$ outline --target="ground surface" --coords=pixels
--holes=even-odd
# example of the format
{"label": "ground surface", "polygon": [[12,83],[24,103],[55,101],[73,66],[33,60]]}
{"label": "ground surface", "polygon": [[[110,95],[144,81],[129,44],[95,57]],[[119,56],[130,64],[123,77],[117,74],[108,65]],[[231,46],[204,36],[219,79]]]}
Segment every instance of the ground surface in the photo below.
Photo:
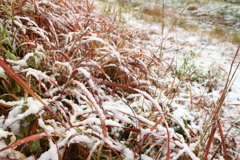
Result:
{"label": "ground surface", "polygon": [[[0,105],[12,106],[12,110],[0,116],[0,149],[6,147],[11,141],[14,145],[16,138],[21,139],[39,133],[45,133],[39,136],[50,136],[54,139],[42,139],[24,143],[16,147],[0,152],[0,158],[5,157],[32,160],[37,159],[44,160],[68,159],[76,154],[89,159],[107,159],[111,156],[117,159],[131,160],[136,159],[148,160],[155,159],[202,159],[205,154],[211,131],[215,129],[216,121],[220,122],[223,132],[218,125],[214,135],[208,158],[219,159],[225,159],[225,152],[221,144],[224,140],[227,147],[228,159],[240,159],[240,76],[238,67],[228,89],[223,90],[229,75],[232,62],[237,52],[238,44],[231,41],[231,33],[239,35],[240,13],[239,6],[228,3],[217,2],[209,3],[190,3],[187,7],[187,1],[181,1],[167,0],[164,5],[165,9],[159,10],[164,12],[165,17],[158,23],[144,19],[142,7],[154,8],[156,6],[162,6],[162,1],[141,2],[137,7],[120,11],[121,7],[114,3],[110,3],[113,7],[105,2],[94,1],[95,9],[91,12],[91,5],[74,1],[74,5],[62,4],[46,1],[38,2],[39,13],[46,14],[49,26],[39,27],[42,23],[37,20],[33,22],[26,18],[16,18],[14,37],[19,32],[29,34],[33,32],[40,35],[39,40],[29,44],[39,43],[38,47],[33,51],[39,54],[35,57],[35,61],[45,62],[49,68],[40,65],[41,70],[37,70],[28,60],[33,53],[29,51],[21,59],[13,60],[9,57],[7,59],[8,65],[26,81],[29,74],[33,79],[31,83],[42,82],[47,85],[39,89],[41,85],[36,85],[36,91],[48,105],[58,114],[60,119],[51,118],[53,113],[44,108],[43,104],[30,96],[26,98],[22,97],[14,101],[5,100],[1,94]],[[240,62],[240,56],[237,55],[232,68],[233,72]],[[2,66],[0,73],[3,83],[6,72]],[[223,104],[219,103],[221,96],[226,90],[226,97]],[[215,33],[216,27],[225,28],[226,32]],[[218,109],[220,104],[220,110],[216,119],[212,117]],[[26,7],[27,13],[34,13],[31,7]],[[38,56],[42,54],[48,58],[43,61]],[[23,38],[19,35],[18,39],[28,40],[31,36]],[[10,34],[12,25],[6,25]],[[194,6],[195,10],[188,10],[189,6]],[[9,23],[3,17],[0,22]],[[222,140],[221,133],[227,138]],[[60,51],[62,52],[60,56],[56,53]],[[55,37],[60,38],[55,41]],[[0,41],[4,42],[7,38]]]}

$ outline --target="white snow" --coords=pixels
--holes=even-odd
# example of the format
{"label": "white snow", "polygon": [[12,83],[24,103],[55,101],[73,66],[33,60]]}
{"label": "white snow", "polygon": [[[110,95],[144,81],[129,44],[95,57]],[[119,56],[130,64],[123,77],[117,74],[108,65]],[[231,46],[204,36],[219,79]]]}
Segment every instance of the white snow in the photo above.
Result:
{"label": "white snow", "polygon": [[[16,105],[15,104],[19,106],[15,106],[12,110],[8,115],[8,117],[4,123],[3,127],[5,130],[8,126],[9,127],[15,123],[18,123],[18,121],[32,114],[35,114],[40,111],[43,107],[43,106],[39,101],[32,99],[34,98],[29,97],[28,99],[27,97],[27,103],[25,104],[23,99],[19,101],[11,102],[5,102],[6,104],[14,106],[12,105]],[[22,109],[25,105],[26,106],[28,107],[24,113],[22,113]],[[19,128],[17,127],[12,127],[17,129]],[[17,135],[17,132],[16,133]]]}
{"label": "white snow", "polygon": [[8,59],[7,58],[7,62],[14,64],[16,64],[20,66],[27,66],[27,61],[29,58],[34,56],[34,53],[29,53],[25,55],[23,59],[16,61]]}
{"label": "white snow", "polygon": [[41,155],[39,159],[37,160],[58,160],[59,158],[58,150],[56,144],[53,143],[51,139],[47,139],[49,140],[50,149],[42,154]]}
{"label": "white snow", "polygon": [[[154,64],[149,74],[149,79],[157,83],[160,87],[151,86],[151,82],[147,79],[140,79],[137,77],[132,77],[135,82],[139,84],[142,89],[133,89],[136,93],[127,93],[126,98],[118,98],[121,96],[106,95],[106,91],[102,89],[108,87],[102,84],[98,85],[92,78],[93,77],[89,66],[98,66],[98,69],[103,69],[109,67],[117,68],[131,76],[131,67],[127,68],[122,59],[127,58],[138,61],[145,71],[148,69],[148,65],[137,59],[132,58],[131,55],[125,57],[121,55],[116,46],[92,33],[91,36],[84,36],[80,41],[73,44],[75,36],[83,34],[81,32],[70,32],[63,36],[65,37],[65,49],[69,51],[74,45],[85,44],[95,41],[105,45],[104,52],[99,52],[100,55],[98,60],[104,62],[107,60],[103,59],[99,60],[103,56],[110,55],[118,60],[118,64],[108,64],[101,66],[93,60],[81,63],[81,67],[77,68],[79,74],[84,76],[84,82],[74,80],[74,86],[76,83],[77,88],[66,89],[73,97],[70,101],[64,93],[60,103],[61,111],[65,112],[74,127],[70,128],[68,123],[66,123],[68,130],[52,119],[46,120],[42,117],[44,113],[42,104],[30,97],[25,100],[8,101],[0,100],[1,103],[13,106],[6,119],[2,116],[0,118],[0,138],[5,138],[10,134],[18,135],[20,131],[19,126],[20,120],[32,114],[39,114],[38,123],[39,127],[43,129],[46,134],[53,136],[57,132],[63,134],[56,143],[49,139],[50,149],[40,156],[39,160],[59,160],[57,144],[59,148],[70,145],[72,143],[82,143],[91,149],[88,159],[98,148],[101,144],[106,144],[124,154],[124,160],[134,160],[136,154],[132,149],[125,146],[125,141],[119,141],[112,138],[103,136],[102,122],[112,129],[110,133],[119,138],[119,133],[127,125],[139,130],[141,134],[136,137],[139,142],[145,135],[149,134],[153,135],[155,139],[159,139],[159,143],[168,138],[171,139],[170,146],[177,150],[171,154],[171,159],[176,160],[184,154],[188,155],[194,160],[199,160],[194,151],[198,145],[198,141],[193,141],[185,142],[185,137],[176,131],[174,127],[168,128],[169,136],[167,134],[166,129],[167,121],[171,121],[172,125],[182,129],[188,140],[192,139],[197,140],[198,136],[194,137],[190,131],[197,135],[203,133],[203,126],[210,122],[205,121],[209,116],[221,96],[230,67],[232,60],[237,49],[237,46],[229,42],[221,42],[202,33],[212,29],[212,24],[202,23],[197,32],[190,31],[177,27],[170,31],[168,25],[161,34],[161,24],[151,23],[147,23],[132,17],[129,13],[124,14],[126,21],[126,25],[130,25],[133,30],[138,30],[145,33],[149,36],[149,40],[138,39],[134,39],[134,49],[125,49],[130,52],[138,52],[138,48],[144,48],[148,56],[154,55],[158,57],[161,42],[163,42],[162,53],[163,55],[161,64]],[[236,142],[236,150],[240,151],[239,121],[240,109],[240,69],[238,68],[234,81],[226,98],[221,115],[221,120],[225,134],[229,131],[229,135],[235,138]],[[43,46],[39,46],[35,53],[28,53],[20,60],[13,60],[7,59],[8,63],[14,64],[13,69],[17,69],[26,68],[20,72],[26,72],[26,76],[32,75],[38,80],[44,79],[55,84],[48,89],[52,98],[43,100],[54,102],[61,97],[53,94],[63,91],[64,86],[57,86],[57,80],[40,71],[28,67],[28,60],[37,54],[44,55],[40,50],[44,50]],[[23,31],[27,29],[37,34],[50,43],[45,30],[38,28],[37,24],[28,18],[16,17],[15,24],[24,28]],[[205,7],[200,7],[196,14],[204,13],[209,10],[214,11],[210,14],[216,14],[219,8],[219,4],[211,3]],[[198,81],[188,80],[182,75],[177,75],[176,71],[181,72],[189,72],[189,78],[193,77],[195,73],[200,75],[206,76]],[[64,66],[70,74],[74,71],[71,63],[56,61],[55,66]],[[40,1],[38,5],[49,5],[55,8],[60,7],[48,1]],[[168,0],[165,5],[173,4],[180,9],[182,4],[172,0]],[[218,85],[206,91],[206,84],[215,84],[216,80]],[[6,156],[11,155],[11,150],[0,152],[0,156]],[[142,160],[153,160],[146,154],[140,154]],[[29,21],[30,28],[20,23],[21,19]],[[152,132],[151,129],[161,117],[163,119],[161,124],[160,122]],[[167,72],[163,77],[160,73],[165,71],[169,67],[174,70]],[[0,149],[6,146],[4,141],[0,139]],[[235,68],[240,61],[239,54],[233,67]],[[5,71],[0,67],[0,76],[5,75]],[[171,98],[171,91],[176,92],[176,98]],[[82,57],[75,57],[74,62],[81,61]],[[34,160],[33,156],[29,156],[26,160]],[[165,147],[161,153],[166,154],[167,148]],[[232,19],[232,15],[226,15],[228,20]],[[23,113],[22,108],[27,105],[27,109]],[[207,102],[200,106],[201,100]],[[154,3],[146,1],[146,5]],[[113,88],[109,88],[109,92],[113,92]],[[91,27],[84,30],[92,31]],[[111,81],[111,78],[107,76],[107,80]],[[163,116],[166,111],[168,116]],[[92,90],[97,94],[91,94]],[[145,128],[139,126],[145,124]],[[86,136],[94,134],[98,136]],[[217,138],[220,139],[220,135],[216,135]],[[218,159],[224,159],[221,155]],[[228,9],[226,14],[231,13]],[[56,107],[52,110],[58,111]],[[172,140],[173,137],[179,140]],[[189,15],[189,11],[187,13],[183,15]],[[11,132],[6,131],[8,128]]]}
{"label": "white snow", "polygon": [[0,129],[0,137],[3,138],[3,137],[6,138],[7,137],[9,133],[6,131],[4,131],[1,127]]}

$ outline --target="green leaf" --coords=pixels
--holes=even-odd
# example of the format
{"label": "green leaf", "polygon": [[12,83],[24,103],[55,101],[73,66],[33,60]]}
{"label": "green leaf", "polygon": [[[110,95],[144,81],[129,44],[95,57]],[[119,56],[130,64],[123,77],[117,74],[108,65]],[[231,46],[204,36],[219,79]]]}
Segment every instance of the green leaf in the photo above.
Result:
{"label": "green leaf", "polygon": [[12,17],[7,15],[3,15],[3,17],[5,17],[10,20],[12,20]]}
{"label": "green leaf", "polygon": [[5,142],[8,146],[10,144],[11,140],[10,136],[6,136],[8,137],[4,139]]}
{"label": "green leaf", "polygon": [[23,111],[27,110],[29,107],[27,105],[23,105],[22,110]]}
{"label": "green leaf", "polygon": [[[0,77],[5,78],[3,79],[7,79],[7,74],[6,76],[5,72],[0,72]],[[0,71],[1,71],[1,70],[0,69]]]}
{"label": "green leaf", "polygon": [[1,6],[1,9],[7,14],[11,14],[11,10],[10,12],[9,8],[6,7],[11,7],[7,5],[5,6]]}
{"label": "green leaf", "polygon": [[[15,96],[11,94],[2,94],[4,95],[0,95],[0,99],[3,99],[5,101],[15,101],[19,99]],[[4,87],[1,86],[1,89],[2,87],[5,91]]]}
{"label": "green leaf", "polygon": [[33,114],[30,115],[25,118],[26,120],[26,121],[30,122],[36,119],[36,116]]}
{"label": "green leaf", "polygon": [[28,136],[29,134],[29,126],[27,125],[25,126],[23,126],[23,131],[25,136]]}
{"label": "green leaf", "polygon": [[10,52],[3,46],[2,47],[3,51],[8,55],[6,56],[12,60],[17,60],[16,56]]}
{"label": "green leaf", "polygon": [[40,154],[42,151],[42,149],[40,145],[39,141],[33,141],[31,145],[30,146],[29,150],[32,154],[32,152],[36,152]]}

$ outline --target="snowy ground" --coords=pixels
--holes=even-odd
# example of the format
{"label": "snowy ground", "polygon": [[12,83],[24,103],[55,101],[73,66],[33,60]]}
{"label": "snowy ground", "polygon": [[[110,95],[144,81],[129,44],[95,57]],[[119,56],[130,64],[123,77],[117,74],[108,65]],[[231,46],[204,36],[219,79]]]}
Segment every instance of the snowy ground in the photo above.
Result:
{"label": "snowy ground", "polygon": [[[221,42],[217,39],[215,39],[208,34],[205,34],[205,31],[209,31],[216,26],[226,28],[230,30],[235,30],[240,31],[240,18],[237,16],[240,15],[240,6],[228,3],[218,2],[212,2],[214,3],[199,4],[197,10],[191,11],[185,10],[183,14],[188,21],[188,23],[192,23],[199,26],[198,31],[190,31],[176,27],[173,31],[169,31],[170,26],[164,27],[164,34],[161,33],[162,24],[150,23],[136,19],[127,14],[125,16],[127,24],[133,26],[147,34],[147,40],[141,39],[141,44],[154,53],[160,54],[159,47],[163,41],[163,58],[173,58],[176,64],[181,65],[184,55],[190,51],[193,51],[197,56],[191,59],[192,63],[196,65],[196,68],[200,68],[206,73],[211,70],[219,73],[219,88],[207,94],[203,87],[192,84],[193,95],[203,95],[209,98],[210,102],[208,103],[216,103],[221,94],[221,91],[224,87],[227,76],[228,75],[233,58],[237,50],[238,46],[228,42]],[[240,152],[240,81],[239,68],[238,68],[234,83],[231,88],[225,101],[221,118],[223,122],[224,133],[232,136],[236,138],[238,151]],[[173,10],[177,13],[181,13],[187,3],[180,3],[177,1],[165,1],[165,4],[171,12]],[[240,62],[240,54],[239,52],[234,64],[234,69]],[[176,101],[184,99],[185,94],[180,94]],[[148,1],[151,6],[156,2]],[[160,1],[157,5],[161,5]],[[189,108],[186,106],[182,108]],[[226,24],[223,23],[224,20]]]}
{"label": "snowy ground", "polygon": [[[89,82],[90,88],[94,88],[98,93],[100,98],[104,100],[102,105],[107,114],[106,124],[112,128],[111,134],[118,136],[124,126],[123,121],[137,128],[139,122],[145,123],[148,128],[140,128],[142,135],[135,137],[143,138],[143,134],[152,133],[154,138],[161,143],[161,139],[166,140],[166,131],[163,125],[158,125],[156,130],[150,132],[150,127],[154,126],[155,122],[146,118],[149,117],[153,105],[161,111],[161,106],[164,111],[169,111],[170,121],[181,126],[189,140],[189,142],[171,128],[169,130],[172,137],[171,146],[177,150],[171,155],[172,159],[178,159],[184,151],[194,160],[200,159],[192,153],[198,140],[198,135],[201,135],[204,121],[208,118],[221,95],[223,89],[228,75],[233,58],[237,50],[238,46],[228,42],[221,42],[205,33],[205,28],[212,24],[207,23],[202,24],[199,30],[190,31],[176,27],[170,30],[171,26],[165,26],[162,34],[162,24],[148,23],[133,17],[129,13],[124,13],[126,24],[133,30],[139,30],[139,38],[133,40],[137,47],[142,47],[148,51],[149,56],[155,55],[157,58],[161,55],[164,63],[171,65],[174,70],[166,73],[165,77],[157,77],[157,81],[161,87],[157,88],[149,86],[149,90],[156,90],[156,99],[151,99],[146,93],[136,89],[140,94],[131,94],[125,99],[119,99],[114,96],[105,94],[104,90],[95,86],[95,82],[91,81],[91,75],[89,70],[80,66],[78,70]],[[23,99],[13,102],[4,102],[2,99],[0,102],[12,106],[19,104],[9,113],[7,120],[4,116],[0,116],[0,137],[6,137],[11,134],[16,135],[19,133],[19,120],[33,113],[39,113],[38,125],[49,135],[57,135],[61,138],[56,142],[49,140],[50,149],[42,154],[39,159],[42,160],[51,159],[55,160],[58,159],[58,151],[55,144],[61,149],[72,143],[84,143],[93,152],[100,146],[105,143],[117,150],[121,150],[124,154],[126,160],[130,160],[134,159],[132,149],[125,146],[125,142],[119,141],[111,137],[103,137],[100,119],[104,116],[98,104],[85,86],[81,83],[76,82],[80,87],[82,91],[77,98],[79,104],[73,102],[67,99],[63,102],[69,104],[72,108],[69,118],[75,128],[67,129],[59,125],[53,119],[44,119],[43,105],[32,98],[28,98],[26,103]],[[221,115],[221,122],[224,130],[224,134],[228,137],[234,137],[232,149],[239,153],[234,153],[235,158],[240,158],[240,118],[240,77],[238,69],[232,86],[225,101]],[[26,68],[23,72],[43,79],[48,77],[43,73],[34,71]],[[181,74],[173,73],[177,71],[185,74],[190,74],[188,78],[194,78],[194,76],[203,76],[202,79],[198,77],[198,82],[193,80],[188,81],[186,77],[181,81]],[[171,94],[167,93],[162,94],[162,90],[171,92],[171,89],[175,89],[176,96],[172,99],[170,98]],[[73,70],[69,63],[62,63],[58,62],[58,65],[62,65],[69,69],[69,73]],[[10,149],[0,153],[0,157],[13,154]],[[208,7],[200,9],[202,13],[217,6],[208,4]],[[59,87],[49,89],[52,95],[63,88]],[[144,154],[140,156],[144,160],[148,160],[153,159]],[[240,57],[238,55],[233,68],[235,68],[240,61]],[[26,112],[22,113],[21,108],[25,105],[29,107]],[[216,84],[217,85],[206,91],[206,85]],[[52,99],[45,99],[46,102],[53,102],[54,99],[59,97],[54,95]],[[0,144],[0,149],[6,146],[5,142],[1,139]],[[190,122],[186,128],[184,124],[183,119]],[[216,134],[214,138],[220,141],[220,136]],[[153,72],[157,75],[158,65]],[[102,41],[98,36],[93,40]],[[167,151],[166,147],[163,147],[163,154]],[[26,160],[34,160],[33,155]],[[128,105],[124,104],[124,100],[129,101]],[[239,30],[238,24],[233,29]],[[96,2],[95,5],[102,5],[102,3]],[[145,81],[140,81],[141,84],[145,85]],[[111,47],[107,48],[111,54]],[[158,112],[155,116],[161,117]],[[205,103],[200,105],[202,99]],[[80,115],[83,120],[78,120]],[[1,69],[0,73],[5,73]],[[86,99],[91,100],[86,103]],[[93,111],[93,106],[97,108]],[[11,132],[4,129],[8,128]],[[218,158],[223,159],[220,155]],[[89,64],[82,64],[86,66]]]}

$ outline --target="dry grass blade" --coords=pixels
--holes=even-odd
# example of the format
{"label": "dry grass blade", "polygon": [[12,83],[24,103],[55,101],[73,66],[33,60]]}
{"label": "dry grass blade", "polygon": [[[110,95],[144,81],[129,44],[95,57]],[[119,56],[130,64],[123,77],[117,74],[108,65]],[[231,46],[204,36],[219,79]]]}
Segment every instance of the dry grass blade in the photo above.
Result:
{"label": "dry grass blade", "polygon": [[[133,89],[120,84],[119,84],[112,82],[110,82],[105,80],[100,82],[104,83],[106,85],[114,87],[116,87],[128,90],[132,92],[137,92],[143,95],[144,96],[154,104],[154,105],[159,111],[162,117],[151,129],[151,131],[155,129],[158,124],[162,122],[162,120],[165,120],[166,113],[165,115],[164,113],[163,115],[162,110],[158,103],[149,95],[145,92],[137,89]],[[170,144],[170,134],[168,130],[168,126],[166,122],[166,120],[165,122],[167,135],[168,143],[168,149],[166,157],[167,160],[171,159],[170,158],[170,151],[171,153]]]}
{"label": "dry grass blade", "polygon": [[[162,122],[164,118],[167,114],[166,112],[164,115],[164,117],[162,117],[156,122],[154,126],[152,126],[150,130],[151,132],[156,129],[157,126]],[[150,133],[146,134],[145,134],[143,138],[143,140],[147,138],[150,134]]]}
{"label": "dry grass blade", "polygon": [[0,160],[20,160],[18,159],[14,159],[16,158],[12,159],[13,158],[0,157]]}
{"label": "dry grass blade", "polygon": [[165,127],[166,127],[167,137],[167,146],[168,150],[167,151],[166,160],[169,160],[170,158],[171,149],[170,146],[170,135],[168,125],[166,121],[165,116],[163,113],[161,108],[155,99],[153,99],[150,95],[143,91],[136,89],[134,90],[138,92],[141,94],[145,97],[146,97],[146,99],[150,100],[153,104],[158,110],[164,121]]}
{"label": "dry grass blade", "polygon": [[226,145],[225,140],[224,134],[223,131],[222,126],[220,122],[220,121],[219,119],[217,123],[218,125],[219,131],[222,142],[223,150],[224,154],[224,158],[227,160],[228,160],[228,154]]}
{"label": "dry grass blade", "polygon": [[12,108],[13,106],[5,104],[0,102],[0,106],[2,106],[6,108]]}
{"label": "dry grass blade", "polygon": [[207,158],[210,151],[211,145],[214,139],[214,136],[217,128],[215,127],[217,127],[215,122],[213,125],[212,123],[212,127],[211,132],[208,138],[208,142],[206,147],[207,147],[205,152],[204,159],[202,160],[206,160],[209,158]]}
{"label": "dry grass blade", "polygon": [[25,82],[10,68],[4,61],[0,59],[0,65],[11,78],[13,79],[22,87],[30,94],[41,103],[45,106],[45,108],[52,112],[53,112],[51,108],[44,103],[40,97],[39,99],[39,97]]}
{"label": "dry grass blade", "polygon": [[100,106],[99,106],[94,98],[94,97],[90,91],[81,83],[77,82],[79,81],[73,81],[78,85],[79,85],[81,89],[82,89],[86,96],[95,108],[97,111],[101,122],[102,128],[102,133],[105,139],[107,136],[107,132],[105,120],[106,118],[103,111]]}
{"label": "dry grass blade", "polygon": [[18,146],[19,145],[23,144],[36,139],[43,137],[52,137],[44,133],[40,133],[42,134],[38,134],[27,137],[17,141],[10,145],[1,149],[0,152],[1,152],[7,149]]}
{"label": "dry grass blade", "polygon": [[76,69],[76,68],[73,62],[69,56],[62,52],[59,52],[66,60],[70,62],[74,70]]}
{"label": "dry grass blade", "polygon": [[108,86],[121,88],[129,91],[133,93],[136,92],[135,90],[129,87],[116,83],[104,80],[100,81],[100,83],[102,83]]}
{"label": "dry grass blade", "polygon": [[154,123],[156,124],[149,130],[151,131],[155,130],[157,126],[158,125],[162,122],[164,118],[167,114],[168,113],[165,113],[163,118],[162,116],[157,122],[158,123]]}
{"label": "dry grass blade", "polygon": [[229,91],[229,90],[233,83],[234,78],[239,67],[240,63],[240,61],[234,71],[233,70],[233,66],[237,57],[238,53],[240,49],[240,45],[239,45],[234,57],[231,64],[230,69],[225,86],[221,96],[220,99],[219,98],[216,108],[217,106],[215,113],[214,112],[211,116],[212,127],[211,132],[208,138],[208,141],[206,150],[204,156],[204,160],[207,160],[208,155],[210,151],[211,145],[213,141],[214,137],[217,127],[218,125],[220,133],[220,134],[223,141],[224,155],[225,159],[227,156],[227,152],[225,144],[223,137],[223,133],[219,120],[219,116],[221,109]]}

